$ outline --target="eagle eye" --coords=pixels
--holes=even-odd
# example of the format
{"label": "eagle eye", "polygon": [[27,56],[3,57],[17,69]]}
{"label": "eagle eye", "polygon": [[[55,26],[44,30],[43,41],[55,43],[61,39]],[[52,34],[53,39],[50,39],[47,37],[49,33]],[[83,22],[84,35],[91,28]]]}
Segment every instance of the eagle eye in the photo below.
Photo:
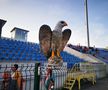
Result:
{"label": "eagle eye", "polygon": [[62,24],[64,24],[64,21],[61,21]]}

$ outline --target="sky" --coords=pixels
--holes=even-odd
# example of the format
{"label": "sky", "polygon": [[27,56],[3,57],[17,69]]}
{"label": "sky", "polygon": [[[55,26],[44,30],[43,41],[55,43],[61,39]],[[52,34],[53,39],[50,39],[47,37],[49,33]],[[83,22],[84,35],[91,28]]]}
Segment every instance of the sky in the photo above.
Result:
{"label": "sky", "polygon": [[[84,0],[0,0],[0,19],[2,19],[7,20],[7,21],[2,30],[2,36],[5,37],[11,37],[11,33],[10,32],[14,27],[18,27],[30,31],[28,34],[28,41],[31,42],[39,43],[38,34],[39,36],[39,27],[40,29],[41,25],[46,24],[50,26],[52,30],[53,30],[55,26],[58,21],[63,20],[67,22],[68,26],[63,28],[63,29],[68,28],[70,28],[72,32],[72,34],[69,41],[67,42],[75,45],[79,45],[78,44],[87,46],[87,31],[85,27],[85,21],[84,4]],[[104,47],[108,46],[108,23],[108,0],[88,0],[88,16],[89,26],[90,42],[90,46],[100,47],[104,48]]]}

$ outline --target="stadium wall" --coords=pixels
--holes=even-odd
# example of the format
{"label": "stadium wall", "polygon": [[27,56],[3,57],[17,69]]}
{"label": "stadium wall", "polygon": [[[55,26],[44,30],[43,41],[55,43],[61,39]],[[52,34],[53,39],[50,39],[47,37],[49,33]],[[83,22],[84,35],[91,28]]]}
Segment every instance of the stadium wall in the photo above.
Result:
{"label": "stadium wall", "polygon": [[106,64],[106,72],[108,76],[108,64]]}

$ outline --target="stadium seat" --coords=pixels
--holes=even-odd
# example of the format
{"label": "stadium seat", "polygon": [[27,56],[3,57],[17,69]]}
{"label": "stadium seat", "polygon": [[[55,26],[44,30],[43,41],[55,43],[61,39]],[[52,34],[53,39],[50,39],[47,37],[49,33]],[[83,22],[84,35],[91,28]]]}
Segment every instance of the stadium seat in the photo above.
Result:
{"label": "stadium seat", "polygon": [[[35,43],[27,42],[19,41],[7,38],[1,38],[0,41],[0,60],[5,60],[10,61],[8,60],[14,61],[18,60],[19,61],[41,61],[39,62],[43,61],[41,62],[47,61],[47,58],[41,53],[39,44]],[[62,51],[61,54],[62,57],[64,62],[67,62],[68,68],[70,68],[76,63],[84,61],[84,60],[81,59],[77,57],[66,52]]]}

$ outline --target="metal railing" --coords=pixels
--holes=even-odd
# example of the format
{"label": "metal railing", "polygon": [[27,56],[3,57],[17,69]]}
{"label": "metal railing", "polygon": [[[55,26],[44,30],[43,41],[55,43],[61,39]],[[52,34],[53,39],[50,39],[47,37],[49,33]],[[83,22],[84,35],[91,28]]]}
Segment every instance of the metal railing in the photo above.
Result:
{"label": "metal railing", "polygon": [[[46,80],[45,79],[47,75],[46,71],[47,71],[46,65],[45,67],[41,62],[41,64],[37,63],[17,63],[19,67],[18,70],[19,71],[20,71],[22,75],[21,78],[23,79],[22,82],[23,84],[22,89],[18,89],[21,90],[47,90],[45,84]],[[0,63],[0,90],[12,90],[12,89],[7,89],[9,84],[10,86],[11,88],[12,82],[10,81],[12,73],[12,69],[11,69],[15,63]],[[55,89],[59,89],[59,88],[63,87],[63,85],[67,75],[67,68],[68,67],[64,66],[60,68],[54,67],[52,69],[52,73],[54,81],[54,87]],[[6,74],[5,76],[4,78],[4,74]],[[16,88],[16,86],[12,86],[14,87]],[[13,90],[18,90],[16,89],[14,89]],[[11,74],[10,76],[8,75]]]}
{"label": "metal railing", "polygon": [[[21,75],[21,76],[18,77],[20,78],[21,82],[19,83],[22,83],[22,86],[20,85],[22,88],[22,90],[33,90],[34,86],[34,74],[35,64],[19,64],[18,72],[19,71]],[[13,67],[13,64],[6,63],[8,64],[1,64],[0,67],[0,84],[1,82],[0,86],[0,90],[12,90],[8,88],[11,88],[11,86],[13,82],[12,80],[13,80],[11,76],[12,76],[12,72],[13,73],[11,68]],[[16,80],[16,83],[19,79],[18,78],[14,79]]]}

